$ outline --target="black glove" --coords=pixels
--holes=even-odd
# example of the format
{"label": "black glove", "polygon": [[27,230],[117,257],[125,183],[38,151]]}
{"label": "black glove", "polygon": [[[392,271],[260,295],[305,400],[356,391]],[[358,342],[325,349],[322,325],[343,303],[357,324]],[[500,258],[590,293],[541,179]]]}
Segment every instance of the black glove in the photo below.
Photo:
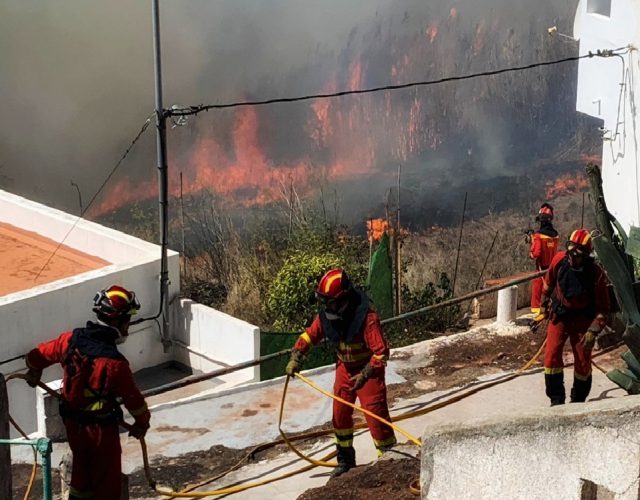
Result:
{"label": "black glove", "polygon": [[285,373],[290,376],[293,376],[296,372],[300,371],[301,366],[302,362],[304,356],[302,352],[294,348],[291,353],[290,359],[285,369]]}
{"label": "black glove", "polygon": [[373,374],[374,368],[368,363],[358,374],[350,378],[350,381],[353,385],[349,392],[355,392],[362,388],[366,382]]}
{"label": "black glove", "polygon": [[148,429],[149,429],[149,425],[144,426],[139,424],[134,424],[129,428],[129,432],[128,435],[135,438],[139,440],[145,437],[146,434]]}
{"label": "black glove", "polygon": [[42,374],[42,370],[38,370],[30,367],[25,375],[25,380],[30,387],[36,387],[40,381]]}

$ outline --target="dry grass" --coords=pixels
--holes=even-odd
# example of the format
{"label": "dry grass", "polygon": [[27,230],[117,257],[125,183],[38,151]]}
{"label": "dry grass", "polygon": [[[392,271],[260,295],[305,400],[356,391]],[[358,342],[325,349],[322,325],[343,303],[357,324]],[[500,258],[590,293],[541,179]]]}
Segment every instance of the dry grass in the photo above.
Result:
{"label": "dry grass", "polygon": [[[490,214],[480,219],[465,222],[458,265],[455,294],[459,295],[474,290],[479,280],[509,276],[521,272],[535,270],[533,263],[528,257],[529,245],[525,240],[525,230],[536,228],[534,218],[535,214],[527,216],[514,212],[509,211],[496,214]],[[422,289],[428,282],[436,282],[440,272],[446,272],[453,279],[459,235],[459,227],[433,227],[418,233],[411,234],[406,238],[402,249],[404,274],[403,281],[412,290]],[[556,215],[554,224],[560,235],[561,245],[572,230],[581,226],[582,194],[575,194],[552,201]],[[595,220],[589,200],[585,198],[584,225],[589,229],[595,228]],[[488,254],[497,231],[498,235],[493,248]],[[486,269],[481,273],[486,259]]]}

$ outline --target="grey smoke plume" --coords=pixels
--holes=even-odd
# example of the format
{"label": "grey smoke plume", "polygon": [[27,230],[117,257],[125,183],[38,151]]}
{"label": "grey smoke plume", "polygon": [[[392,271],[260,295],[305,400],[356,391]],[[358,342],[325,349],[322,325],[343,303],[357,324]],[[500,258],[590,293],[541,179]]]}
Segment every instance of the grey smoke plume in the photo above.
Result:
{"label": "grey smoke plume", "polygon": [[[361,81],[366,87],[390,83],[390,66],[404,54],[397,52],[419,42],[425,45],[403,78],[434,78],[575,54],[577,48],[548,41],[545,28],[554,24],[568,32],[578,0],[453,0],[449,2],[413,0],[293,0],[193,1],[185,2],[161,1],[165,105],[206,103],[322,92],[329,74],[338,74],[338,89],[346,88],[345,70],[356,55],[368,62]],[[27,0],[2,3],[0,7],[0,92],[3,102],[0,124],[0,174],[9,178],[11,190],[77,213],[77,199],[70,180],[79,184],[86,201],[95,191],[153,108],[153,73],[150,2]],[[414,190],[457,185],[461,178],[518,174],[509,155],[514,148],[510,130],[526,108],[532,110],[527,127],[535,127],[544,122],[538,115],[548,107],[571,104],[571,67],[552,71],[518,75],[392,96],[394,106],[409,108],[413,97],[425,100],[425,128],[440,128],[442,151],[416,149],[404,162]],[[308,115],[308,104],[271,107],[260,111],[263,121],[272,125],[261,136],[275,163],[302,155],[307,144],[299,136]],[[379,186],[372,178],[361,184],[362,198],[382,200],[388,188],[388,171],[395,171],[397,159],[392,152],[400,140],[380,110],[363,115],[374,120],[352,137],[345,134],[345,146],[367,133],[380,152],[376,168],[387,176]],[[192,119],[189,128],[170,134],[169,148],[178,155],[187,152],[194,137],[216,129],[222,143],[232,121],[227,112]],[[118,174],[134,180],[155,177],[155,147],[153,134],[148,132]],[[552,149],[576,124],[569,106],[566,118],[540,148]],[[427,41],[425,30],[435,20],[441,29],[432,42]],[[383,101],[373,98],[359,102],[376,108]],[[353,109],[360,104],[344,100],[345,109]],[[474,53],[474,43],[484,40],[486,45]],[[315,156],[331,155],[331,144]],[[491,108],[493,102],[505,107],[504,111]]]}
{"label": "grey smoke plume", "polygon": [[[151,2],[112,0],[108,2],[93,0],[23,0],[2,2],[0,6],[0,93],[3,102],[0,123],[0,167],[14,190],[66,209],[76,209],[69,180],[77,181],[87,198],[99,184],[153,108],[153,75],[151,21]],[[310,1],[202,1],[160,2],[166,103],[196,103],[241,98],[266,79],[272,79],[271,91],[277,91],[280,80],[290,68],[302,63],[316,50],[336,50],[344,43],[352,27],[375,18],[377,10],[393,4],[392,0]],[[153,141],[148,136],[124,169],[147,170],[153,175]],[[314,91],[318,88],[299,88],[299,92]]]}

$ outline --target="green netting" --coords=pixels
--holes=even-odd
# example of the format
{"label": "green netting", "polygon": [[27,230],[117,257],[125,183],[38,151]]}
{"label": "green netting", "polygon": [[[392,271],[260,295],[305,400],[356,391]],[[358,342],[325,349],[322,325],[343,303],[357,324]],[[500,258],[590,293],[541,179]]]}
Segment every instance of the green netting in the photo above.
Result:
{"label": "green netting", "polygon": [[392,264],[390,252],[389,236],[385,233],[382,237],[378,246],[372,256],[368,279],[368,295],[372,301],[376,310],[382,319],[388,318],[393,316],[393,291]]}
{"label": "green netting", "polygon": [[[261,332],[260,345],[260,355],[263,356],[287,349],[292,348],[296,341],[300,333]],[[313,348],[303,364],[303,369],[307,369],[336,363],[335,351],[330,346],[319,346]],[[268,380],[283,375],[288,361],[288,356],[281,356],[281,357],[263,362],[260,369],[261,380]]]}

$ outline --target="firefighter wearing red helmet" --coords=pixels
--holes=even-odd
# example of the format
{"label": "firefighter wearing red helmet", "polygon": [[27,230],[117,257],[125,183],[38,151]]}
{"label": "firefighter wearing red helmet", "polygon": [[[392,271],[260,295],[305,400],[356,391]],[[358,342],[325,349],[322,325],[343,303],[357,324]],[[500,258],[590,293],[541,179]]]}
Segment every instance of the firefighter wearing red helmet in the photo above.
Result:
{"label": "firefighter wearing red helmet", "polygon": [[119,423],[122,419],[122,411],[116,399],[119,398],[136,421],[129,434],[138,439],[142,438],[149,427],[150,413],[143,397],[135,383],[127,359],[117,350],[117,345],[126,340],[131,316],[139,310],[140,305],[134,293],[120,286],[115,285],[96,293],[93,309],[97,316],[97,321],[88,321],[86,326],[62,333],[58,338],[40,344],[26,355],[27,382],[34,387],[40,380],[43,369],[56,363],[61,364],[64,371],[60,413],[65,424],[68,440],[73,456],[72,475],[70,483],[70,500],[84,499],[109,500],[120,498],[121,470],[121,448],[119,434]]}
{"label": "firefighter wearing red helmet", "polygon": [[[553,258],[558,251],[559,241],[558,233],[553,226],[552,222],[554,213],[551,205],[547,203],[543,203],[536,218],[540,225],[539,229],[532,233],[529,256],[535,263],[537,271],[547,270]],[[539,277],[532,281],[531,298],[531,311],[534,316],[534,321],[541,321],[544,317],[544,312],[541,311],[541,299],[543,287],[543,278]]]}
{"label": "firefighter wearing red helmet", "polygon": [[597,336],[605,326],[610,307],[606,275],[591,255],[592,251],[591,234],[584,229],[578,229],[572,232],[567,243],[567,250],[560,252],[554,257],[544,278],[543,289],[543,308],[549,314],[544,361],[545,387],[552,406],[565,403],[565,393],[563,367],[563,347],[569,337],[574,357],[574,378],[570,396],[570,402],[584,402],[590,392],[592,380],[591,369],[591,353]]}
{"label": "firefighter wearing red helmet", "polygon": [[[325,338],[337,348],[337,358],[334,394],[352,403],[358,398],[363,407],[385,419],[390,420],[386,394],[385,367],[390,351],[382,330],[378,314],[370,308],[369,300],[365,293],[353,286],[344,270],[337,268],[328,270],[320,280],[316,289],[316,297],[322,307],[320,312],[294,345],[291,358],[286,368],[286,373],[292,375],[299,370],[304,354]],[[337,449],[338,466],[332,476],[340,475],[356,466],[355,451],[353,444],[353,408],[334,400],[333,407],[333,424]],[[365,415],[366,420],[379,456],[397,443],[393,429],[375,419]]]}

